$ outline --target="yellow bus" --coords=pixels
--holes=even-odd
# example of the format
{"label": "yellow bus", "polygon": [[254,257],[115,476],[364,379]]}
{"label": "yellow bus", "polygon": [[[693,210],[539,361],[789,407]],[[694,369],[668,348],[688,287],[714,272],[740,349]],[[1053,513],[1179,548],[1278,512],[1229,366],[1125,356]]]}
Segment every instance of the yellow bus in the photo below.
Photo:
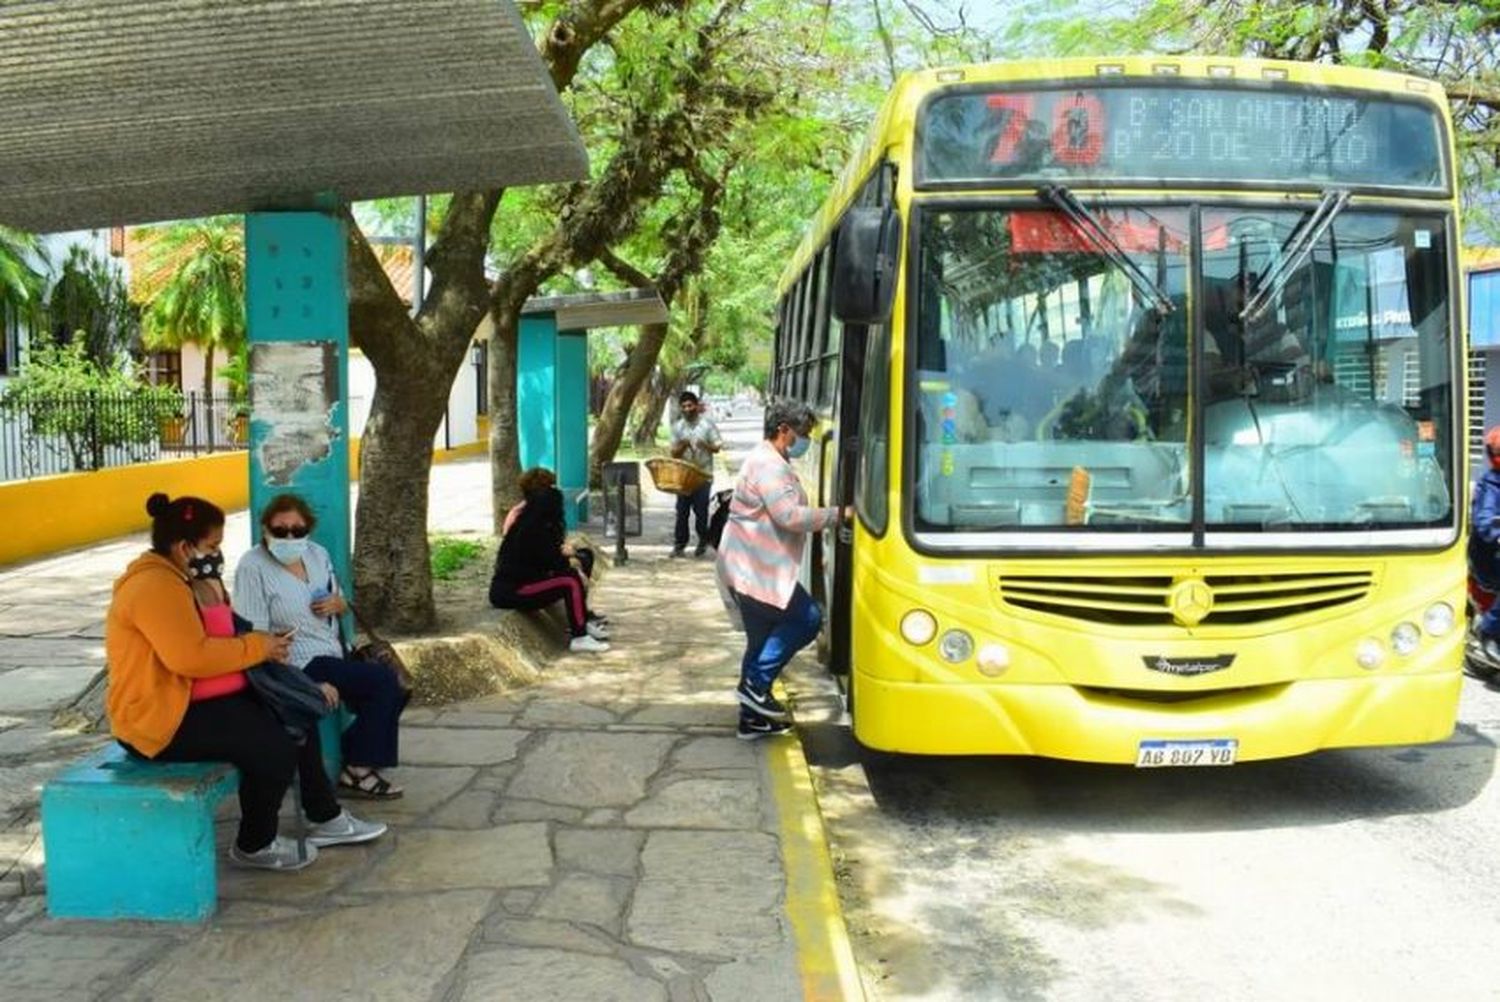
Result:
{"label": "yellow bus", "polygon": [[1222,765],[1334,748],[1438,741],[1452,733],[1459,693],[1465,572],[1464,357],[1454,150],[1445,94],[1428,80],[1360,69],[1241,59],[1137,57],[1035,61],[928,70],[901,79],[786,270],[780,288],[772,391],[814,404],[824,433],[800,471],[826,504],[853,503],[856,523],[811,545],[805,579],[829,613],[820,649],[844,683],[857,740],[874,749],[923,754],[1024,754],[1149,767]]}

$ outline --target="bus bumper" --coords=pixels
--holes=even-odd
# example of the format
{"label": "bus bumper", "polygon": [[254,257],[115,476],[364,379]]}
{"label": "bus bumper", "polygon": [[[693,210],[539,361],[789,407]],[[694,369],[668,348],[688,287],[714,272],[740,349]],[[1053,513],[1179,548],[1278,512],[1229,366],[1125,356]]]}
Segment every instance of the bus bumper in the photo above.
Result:
{"label": "bus bumper", "polygon": [[1406,675],[1303,680],[1231,691],[1183,702],[1159,703],[1063,684],[985,684],[897,682],[873,677],[854,670],[854,735],[868,748],[899,753],[947,755],[974,754],[1031,755],[1093,762],[1135,764],[1140,741],[1230,739],[1238,741],[1238,762],[1292,756],[1327,748],[1425,743],[1444,740],[1453,732],[1463,675],[1458,670]]}

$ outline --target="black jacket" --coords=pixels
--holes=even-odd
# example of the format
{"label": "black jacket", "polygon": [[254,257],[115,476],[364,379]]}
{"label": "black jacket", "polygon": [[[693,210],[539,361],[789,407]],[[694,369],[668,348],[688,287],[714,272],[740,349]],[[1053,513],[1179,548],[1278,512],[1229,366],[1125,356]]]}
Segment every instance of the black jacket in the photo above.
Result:
{"label": "black jacket", "polygon": [[562,493],[554,487],[526,494],[524,507],[500,545],[492,583],[512,587],[568,572],[571,566],[561,552],[565,531]]}

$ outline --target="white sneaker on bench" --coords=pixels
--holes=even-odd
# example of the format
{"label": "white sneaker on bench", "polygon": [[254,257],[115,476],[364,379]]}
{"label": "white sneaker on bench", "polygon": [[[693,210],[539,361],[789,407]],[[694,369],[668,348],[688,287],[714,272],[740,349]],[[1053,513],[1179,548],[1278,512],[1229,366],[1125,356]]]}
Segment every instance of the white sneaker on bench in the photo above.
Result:
{"label": "white sneaker on bench", "polygon": [[306,844],[299,849],[297,840],[278,835],[268,846],[255,852],[248,853],[231,844],[228,855],[231,862],[241,867],[282,871],[295,871],[310,865],[318,856],[316,844]]}
{"label": "white sneaker on bench", "polygon": [[355,817],[346,809],[342,809],[339,815],[325,822],[309,825],[308,840],[314,846],[323,847],[363,843],[376,839],[387,832],[388,827],[385,823],[364,821]]}

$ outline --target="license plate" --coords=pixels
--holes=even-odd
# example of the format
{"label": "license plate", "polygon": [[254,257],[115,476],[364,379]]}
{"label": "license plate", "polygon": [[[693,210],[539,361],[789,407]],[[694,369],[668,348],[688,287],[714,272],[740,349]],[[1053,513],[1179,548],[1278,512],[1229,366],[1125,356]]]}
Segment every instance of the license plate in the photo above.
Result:
{"label": "license plate", "polygon": [[1238,743],[1236,739],[1208,739],[1204,740],[1142,740],[1138,746],[1136,766],[1140,768],[1213,766],[1226,766],[1234,764],[1236,760]]}

